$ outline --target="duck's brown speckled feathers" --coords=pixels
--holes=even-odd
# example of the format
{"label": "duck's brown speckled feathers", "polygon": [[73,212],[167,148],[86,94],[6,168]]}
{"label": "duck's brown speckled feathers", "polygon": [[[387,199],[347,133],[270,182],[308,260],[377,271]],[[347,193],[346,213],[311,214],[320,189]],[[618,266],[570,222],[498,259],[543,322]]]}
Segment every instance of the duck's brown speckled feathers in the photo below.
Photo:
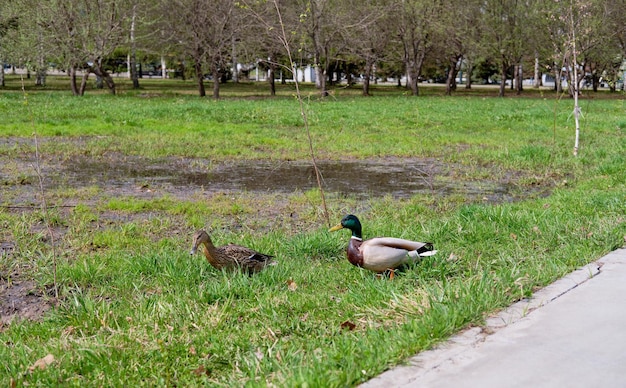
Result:
{"label": "duck's brown speckled feathers", "polygon": [[196,253],[198,247],[202,246],[202,252],[210,264],[216,268],[220,269],[224,268],[229,269],[235,269],[239,268],[251,274],[260,271],[266,266],[272,264],[273,256],[261,253],[246,247],[234,244],[230,244],[218,247],[215,247],[211,239],[206,231],[200,230],[194,234],[191,252],[192,255]]}

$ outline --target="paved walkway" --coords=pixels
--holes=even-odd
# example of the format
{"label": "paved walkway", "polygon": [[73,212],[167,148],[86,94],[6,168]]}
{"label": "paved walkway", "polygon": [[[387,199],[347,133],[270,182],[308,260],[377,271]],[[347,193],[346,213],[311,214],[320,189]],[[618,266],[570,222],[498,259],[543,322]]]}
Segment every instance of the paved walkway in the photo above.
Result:
{"label": "paved walkway", "polygon": [[619,249],[572,273],[534,294],[530,300],[518,302],[497,316],[487,320],[486,328],[471,328],[457,335],[435,349],[423,352],[412,358],[408,364],[390,370],[362,385],[363,388],[422,387],[453,388],[472,387],[488,388],[495,387],[626,387],[626,249]]}

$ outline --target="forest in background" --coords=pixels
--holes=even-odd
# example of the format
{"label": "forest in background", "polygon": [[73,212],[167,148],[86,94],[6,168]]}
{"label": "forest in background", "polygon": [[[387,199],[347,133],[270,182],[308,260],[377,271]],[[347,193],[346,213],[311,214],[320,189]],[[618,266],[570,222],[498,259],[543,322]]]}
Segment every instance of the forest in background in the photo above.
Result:
{"label": "forest in background", "polygon": [[[135,87],[139,88],[142,65],[151,65],[155,74],[183,77],[196,79],[199,96],[204,96],[206,80],[211,80],[213,97],[218,99],[220,82],[244,80],[249,70],[260,67],[267,73],[273,95],[275,79],[291,78],[285,47],[291,48],[297,66],[311,66],[315,71],[314,80],[321,95],[327,95],[329,85],[338,82],[362,82],[364,95],[368,95],[370,80],[385,79],[403,80],[412,95],[419,95],[419,83],[426,79],[446,83],[446,94],[453,93],[460,78],[468,89],[474,81],[500,83],[500,96],[508,83],[522,93],[523,79],[533,79],[538,88],[542,74],[550,74],[558,91],[568,87],[573,95],[574,68],[578,69],[576,77],[596,90],[602,81],[612,90],[622,87],[626,47],[626,26],[623,22],[626,6],[625,0],[558,1],[478,0],[443,2],[432,0],[381,0],[364,2],[351,0],[224,1],[216,0],[75,0],[38,2],[33,0],[16,0],[0,4],[0,63],[26,68],[35,75],[37,84],[45,85],[47,72],[52,68],[66,72],[71,79],[72,93],[84,95],[87,77],[93,73],[112,94],[116,92],[113,72],[128,71]],[[4,72],[0,72],[0,86],[4,86]]]}

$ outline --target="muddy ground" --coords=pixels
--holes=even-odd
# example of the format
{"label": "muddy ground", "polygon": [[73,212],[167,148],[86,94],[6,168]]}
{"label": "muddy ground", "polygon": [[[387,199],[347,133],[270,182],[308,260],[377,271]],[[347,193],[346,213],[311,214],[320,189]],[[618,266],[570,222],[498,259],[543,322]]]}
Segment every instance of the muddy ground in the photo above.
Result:
{"label": "muddy ground", "polygon": [[[165,195],[182,200],[194,200],[212,193],[290,194],[315,189],[318,183],[311,161],[238,161],[218,162],[209,160],[171,157],[154,160],[114,153],[96,156],[80,153],[71,156],[43,155],[39,161],[29,153],[0,152],[0,208],[11,213],[36,212],[41,206],[41,187],[52,200],[50,204],[61,209],[69,209],[78,204],[93,204],[105,198],[133,197],[138,198],[158,198]],[[469,180],[465,178],[475,172],[464,166],[446,164],[434,159],[411,159],[386,158],[372,160],[318,161],[324,188],[328,196],[354,196],[362,198],[390,196],[398,200],[425,193],[439,195],[463,195],[468,201],[494,203],[515,201],[528,195],[548,195],[552,186],[544,184],[522,189],[517,183],[524,175],[517,172],[487,171],[479,175],[490,179]],[[34,281],[23,276],[18,266],[4,265],[0,268],[11,268],[12,273],[0,273],[0,329],[13,319],[39,319],[52,304],[53,298]],[[9,264],[18,253],[7,224],[2,226],[0,237],[0,259]],[[17,149],[30,146],[28,139],[1,139],[0,147]],[[271,208],[263,208],[265,217],[285,213],[282,201],[272,201]],[[82,148],[81,140],[77,139],[76,147]],[[287,218],[297,217],[292,212]]]}

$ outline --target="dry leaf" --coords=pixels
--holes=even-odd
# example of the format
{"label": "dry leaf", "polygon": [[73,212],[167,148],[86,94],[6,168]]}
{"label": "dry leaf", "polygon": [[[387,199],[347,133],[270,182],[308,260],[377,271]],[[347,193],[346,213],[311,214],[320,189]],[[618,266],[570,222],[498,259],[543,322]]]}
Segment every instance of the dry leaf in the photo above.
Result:
{"label": "dry leaf", "polygon": [[287,281],[287,283],[289,291],[295,291],[298,287],[296,283],[292,280],[291,279]]}
{"label": "dry leaf", "polygon": [[195,347],[192,345],[191,347],[190,345],[189,352],[190,354],[194,356],[197,354]]}
{"label": "dry leaf", "polygon": [[342,321],[341,325],[340,325],[342,329],[353,330],[356,328],[356,324],[348,320],[347,320],[343,322]]}
{"label": "dry leaf", "polygon": [[205,367],[202,365],[197,368],[198,369],[193,370],[193,372],[196,376],[200,376],[204,374],[205,374],[208,376],[209,374]]}
{"label": "dry leaf", "polygon": [[38,360],[30,367],[29,366],[29,371],[34,371],[35,369],[44,370],[45,370],[47,366],[54,362],[54,356],[51,354],[49,354],[44,357]]}
{"label": "dry leaf", "polygon": [[517,240],[517,235],[513,233],[511,233],[510,236],[513,240]]}

